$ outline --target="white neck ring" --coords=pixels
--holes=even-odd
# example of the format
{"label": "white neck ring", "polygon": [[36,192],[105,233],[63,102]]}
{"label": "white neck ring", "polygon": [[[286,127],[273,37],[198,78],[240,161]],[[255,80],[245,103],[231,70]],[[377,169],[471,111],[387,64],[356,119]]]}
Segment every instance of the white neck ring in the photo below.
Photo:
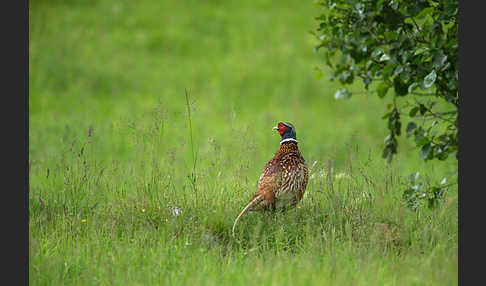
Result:
{"label": "white neck ring", "polygon": [[282,144],[286,142],[290,142],[290,141],[298,143],[299,142],[295,139],[291,138],[287,138],[282,140],[281,139],[280,144]]}

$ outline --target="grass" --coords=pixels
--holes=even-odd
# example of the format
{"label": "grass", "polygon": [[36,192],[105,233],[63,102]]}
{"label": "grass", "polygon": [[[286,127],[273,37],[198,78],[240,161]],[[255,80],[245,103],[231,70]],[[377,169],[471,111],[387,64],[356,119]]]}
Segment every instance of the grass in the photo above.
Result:
{"label": "grass", "polygon": [[[415,213],[406,207],[401,197],[410,173],[419,171],[426,182],[435,182],[447,176],[452,182],[458,165],[454,158],[443,162],[421,162],[410,140],[400,137],[399,154],[390,165],[379,156],[386,132],[385,121],[380,118],[390,97],[381,100],[373,95],[357,96],[348,101],[335,101],[332,96],[338,85],[324,78],[316,82],[313,68],[318,65],[328,72],[318,55],[311,52],[315,42],[308,31],[314,28],[318,9],[311,3],[257,1],[251,2],[191,1],[146,1],[143,5],[130,1],[37,1],[30,3],[29,112],[29,281],[31,285],[154,285],[282,284],[291,285],[457,285],[457,186],[450,187],[437,209],[419,208]],[[241,219],[236,230],[236,240],[230,236],[234,219],[253,193],[261,171],[278,146],[279,136],[272,128],[281,119],[295,124],[300,148],[310,168],[311,178],[301,207],[282,214],[268,215],[253,212]]]}

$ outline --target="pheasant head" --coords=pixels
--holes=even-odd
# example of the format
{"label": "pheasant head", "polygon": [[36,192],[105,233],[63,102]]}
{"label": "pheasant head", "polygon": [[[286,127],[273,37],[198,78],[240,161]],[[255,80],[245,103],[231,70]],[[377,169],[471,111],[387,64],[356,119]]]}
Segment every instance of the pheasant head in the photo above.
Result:
{"label": "pheasant head", "polygon": [[280,121],[273,129],[278,131],[282,138],[282,139],[280,143],[281,144],[285,142],[292,141],[297,142],[296,137],[296,132],[294,127],[291,123],[283,121]]}

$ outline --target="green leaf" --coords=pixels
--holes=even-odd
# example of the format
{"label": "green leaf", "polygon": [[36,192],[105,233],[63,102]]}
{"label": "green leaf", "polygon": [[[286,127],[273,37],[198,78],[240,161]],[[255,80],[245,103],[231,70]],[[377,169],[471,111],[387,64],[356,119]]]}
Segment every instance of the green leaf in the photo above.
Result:
{"label": "green leaf", "polygon": [[446,54],[444,54],[442,50],[439,50],[439,51],[435,53],[434,60],[433,62],[434,68],[439,69],[444,65],[448,57]]}
{"label": "green leaf", "polygon": [[379,61],[381,62],[390,60],[390,57],[385,53],[380,57]]}
{"label": "green leaf", "polygon": [[417,126],[414,122],[410,122],[407,124],[406,131],[406,137],[409,137],[412,133],[412,132]]}
{"label": "green leaf", "polygon": [[428,111],[427,107],[423,104],[420,104],[419,107],[420,114],[423,115]]}
{"label": "green leaf", "polygon": [[444,71],[451,66],[450,62],[448,62],[443,66],[442,67],[440,70],[440,71]]}
{"label": "green leaf", "polygon": [[389,75],[390,77],[391,75],[392,70],[396,67],[395,66],[394,64],[389,64],[385,66],[382,70],[383,77],[384,79],[388,79]]}
{"label": "green leaf", "polygon": [[334,97],[336,99],[347,99],[351,98],[352,94],[345,88],[340,88],[335,92]]}
{"label": "green leaf", "polygon": [[388,30],[390,31],[385,31],[384,33],[385,39],[389,42],[390,42],[396,39],[399,35],[400,34],[395,31],[394,31]]}
{"label": "green leaf", "polygon": [[408,82],[410,78],[410,73],[408,71],[404,71],[402,72],[401,72],[399,76],[402,81],[404,82]]}
{"label": "green leaf", "polygon": [[416,49],[414,53],[414,55],[419,55],[424,53],[430,50],[429,49],[428,47],[420,47]]}
{"label": "green leaf", "polygon": [[416,106],[410,110],[409,115],[409,116],[413,118],[417,113],[419,111],[419,107],[417,106]]}
{"label": "green leaf", "polygon": [[430,143],[426,143],[428,144],[424,144],[419,151],[419,153],[420,157],[424,160],[430,159],[432,152],[432,147]]}
{"label": "green leaf", "polygon": [[416,129],[414,133],[415,135],[414,141],[415,141],[417,147],[422,146],[428,143],[429,142],[428,138],[424,136],[424,133],[418,132],[417,131],[420,127]]}
{"label": "green leaf", "polygon": [[382,119],[385,119],[390,117],[392,113],[391,111],[386,113],[382,116]]}
{"label": "green leaf", "polygon": [[394,75],[398,75],[399,74],[404,70],[402,66],[400,65],[398,65],[394,71]]}
{"label": "green leaf", "polygon": [[395,77],[393,82],[394,84],[394,89],[397,96],[405,96],[408,92],[408,84],[404,83],[406,82],[401,81],[399,77]]}
{"label": "green leaf", "polygon": [[386,82],[381,82],[377,87],[377,95],[381,98],[385,97],[385,95],[386,95],[389,88]]}
{"label": "green leaf", "polygon": [[423,84],[425,88],[427,88],[431,87],[434,83],[437,77],[435,70],[432,70],[424,79]]}
{"label": "green leaf", "polygon": [[417,171],[414,175],[414,182],[418,181],[419,177],[420,177],[420,173],[418,172]]}
{"label": "green leaf", "polygon": [[431,14],[432,14],[434,9],[432,7],[428,7],[428,8],[423,9],[421,12],[416,15],[417,20],[418,19],[422,19]]}
{"label": "green leaf", "polygon": [[415,186],[413,188],[412,190],[419,190],[421,185],[420,176],[420,172],[414,172],[416,173],[411,173],[409,176],[409,183]]}
{"label": "green leaf", "polygon": [[377,49],[373,51],[371,55],[372,59],[377,60],[380,55],[381,55],[382,51],[381,49]]}
{"label": "green leaf", "polygon": [[410,93],[414,91],[419,85],[417,82],[412,83],[411,85],[409,85],[408,89],[408,93]]}

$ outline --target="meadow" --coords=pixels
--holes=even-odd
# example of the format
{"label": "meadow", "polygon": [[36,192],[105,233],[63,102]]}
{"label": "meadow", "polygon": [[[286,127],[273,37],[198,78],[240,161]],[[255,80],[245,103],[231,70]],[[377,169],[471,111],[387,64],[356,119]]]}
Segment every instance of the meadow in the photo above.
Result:
{"label": "meadow", "polygon": [[[456,285],[458,281],[458,222],[457,185],[450,186],[438,207],[430,209],[425,205],[412,212],[401,199],[411,173],[419,172],[425,185],[447,178],[449,183],[457,180],[457,159],[450,158],[443,162],[422,162],[409,138],[399,137],[399,153],[389,165],[380,156],[387,130],[383,115],[391,95],[381,99],[372,94],[355,96],[347,101],[334,100],[333,95],[339,84],[330,81],[320,55],[312,52],[316,41],[309,31],[315,29],[319,8],[310,1],[128,1],[94,0],[78,1],[45,0],[29,2],[29,285]],[[310,180],[301,206],[287,212],[274,214],[250,213],[239,222],[234,239],[230,234],[233,221],[255,191],[260,172],[279,146],[279,135],[271,128],[282,120],[292,122],[296,128],[299,147],[310,169]],[[324,77],[316,81],[315,66],[322,68]]]}

